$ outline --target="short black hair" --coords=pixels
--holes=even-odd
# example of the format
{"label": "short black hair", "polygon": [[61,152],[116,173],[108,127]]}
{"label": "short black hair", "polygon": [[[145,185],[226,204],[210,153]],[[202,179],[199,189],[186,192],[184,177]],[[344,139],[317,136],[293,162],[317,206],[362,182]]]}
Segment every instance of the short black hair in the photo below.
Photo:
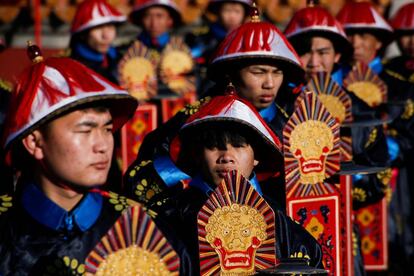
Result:
{"label": "short black hair", "polygon": [[198,125],[189,127],[188,129],[183,129],[180,134],[181,150],[178,158],[178,162],[189,171],[194,174],[197,173],[200,168],[198,167],[200,155],[202,156],[204,149],[211,149],[216,148],[225,150],[229,144],[235,147],[240,147],[250,145],[254,152],[255,159],[261,150],[260,147],[261,146],[250,127],[228,120],[221,120],[221,121],[202,123]]}

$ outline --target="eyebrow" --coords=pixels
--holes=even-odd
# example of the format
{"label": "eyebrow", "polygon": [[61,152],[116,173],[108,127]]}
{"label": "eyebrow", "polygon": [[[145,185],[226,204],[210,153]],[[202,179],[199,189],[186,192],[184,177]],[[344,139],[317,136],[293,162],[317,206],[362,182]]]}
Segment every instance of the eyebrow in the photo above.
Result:
{"label": "eyebrow", "polygon": [[[76,123],[76,127],[84,127],[82,126],[91,127],[98,127],[99,125],[98,123],[94,121],[90,121],[86,120],[86,121],[81,122],[77,124]],[[103,125],[106,126],[113,124],[113,120],[111,119],[110,119]]]}
{"label": "eyebrow", "polygon": [[330,50],[333,48],[329,46],[326,47],[320,48],[318,48],[313,51],[323,51]]}

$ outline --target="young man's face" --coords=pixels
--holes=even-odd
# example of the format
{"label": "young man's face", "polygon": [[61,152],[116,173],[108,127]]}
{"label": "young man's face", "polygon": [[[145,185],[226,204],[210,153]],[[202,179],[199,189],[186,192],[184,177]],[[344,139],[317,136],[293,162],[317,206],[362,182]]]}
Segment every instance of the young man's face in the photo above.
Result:
{"label": "young man's face", "polygon": [[355,61],[359,61],[368,64],[375,58],[379,49],[381,48],[382,44],[375,36],[369,33],[354,33],[356,34],[348,35],[348,39],[351,43],[354,49],[354,53],[353,57]]}
{"label": "young man's face", "polygon": [[249,178],[252,173],[254,168],[258,163],[258,161],[254,159],[254,152],[251,146],[247,144],[240,146],[232,146],[231,144],[227,143],[226,149],[213,148],[213,149],[204,148],[201,160],[201,168],[202,174],[206,180],[218,186],[222,180],[229,171],[234,170],[238,170],[244,177]]}
{"label": "young man's face", "polygon": [[91,29],[89,32],[87,39],[87,43],[91,48],[100,53],[105,54],[107,53],[110,47],[115,39],[116,35],[116,29],[115,25],[111,24],[105,24],[107,25],[102,25]]}
{"label": "young man's face", "polygon": [[167,32],[172,28],[173,24],[173,19],[167,9],[163,7],[159,7],[155,6],[156,7],[151,7],[146,9],[143,15],[142,22],[144,29],[149,33],[151,37],[155,38]]}
{"label": "young man's face", "polygon": [[323,72],[332,73],[334,66],[339,60],[341,56],[339,53],[336,53],[333,44],[329,39],[321,37],[312,37],[311,40],[311,46],[308,52],[299,57],[300,58],[306,72],[307,77],[309,78],[319,72]]}
{"label": "young man's face", "polygon": [[269,106],[273,103],[282,84],[283,80],[283,72],[275,66],[269,65],[250,65],[241,69],[239,73],[239,80],[235,82],[237,93],[243,98],[244,98],[250,102],[259,110],[263,109]]}
{"label": "young man's face", "polygon": [[245,14],[245,10],[242,4],[238,3],[223,3],[220,8],[219,15],[219,19],[220,21],[227,31],[230,31],[238,27],[244,22]]}
{"label": "young man's face", "polygon": [[48,126],[43,130],[36,130],[33,134],[37,136],[37,145],[36,152],[32,154],[42,166],[45,175],[55,183],[65,185],[69,184],[86,187],[105,184],[110,166],[114,144],[112,129],[112,116],[108,110],[85,109],[72,112],[50,122]]}
{"label": "young man's face", "polygon": [[403,54],[404,54],[408,56],[414,57],[414,32],[413,34],[409,34],[401,36],[398,40],[400,48]]}

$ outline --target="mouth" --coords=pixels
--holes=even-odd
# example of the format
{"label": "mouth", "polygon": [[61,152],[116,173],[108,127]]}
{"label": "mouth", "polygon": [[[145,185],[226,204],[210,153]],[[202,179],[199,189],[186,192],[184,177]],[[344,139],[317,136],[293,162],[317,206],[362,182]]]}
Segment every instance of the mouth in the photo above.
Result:
{"label": "mouth", "polygon": [[98,170],[104,170],[108,168],[109,164],[109,160],[105,161],[98,162],[91,164],[92,167]]}
{"label": "mouth", "polygon": [[274,99],[274,95],[261,95],[260,97],[260,101],[263,103],[268,103],[273,101]]}

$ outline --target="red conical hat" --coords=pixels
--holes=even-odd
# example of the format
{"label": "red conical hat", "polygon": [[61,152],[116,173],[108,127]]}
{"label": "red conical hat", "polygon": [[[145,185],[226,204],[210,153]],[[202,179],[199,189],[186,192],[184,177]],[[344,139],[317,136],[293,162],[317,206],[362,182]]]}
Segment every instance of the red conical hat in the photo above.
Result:
{"label": "red conical hat", "polygon": [[393,28],[397,31],[414,31],[414,3],[409,3],[404,5],[397,11],[397,12],[391,20],[391,24]]}
{"label": "red conical hat", "polygon": [[23,72],[19,79],[15,90],[11,97],[9,111],[6,118],[4,131],[3,144],[6,148],[10,148],[12,143],[22,138],[35,129],[66,112],[80,106],[93,102],[98,102],[103,101],[105,106],[109,107],[111,111],[113,119],[114,129],[120,128],[129,118],[135,112],[138,102],[125,91],[105,79],[90,69],[79,63],[69,58],[49,58],[42,62],[42,57],[38,56],[34,58],[41,62],[32,65]]}
{"label": "red conical hat", "polygon": [[371,3],[367,2],[348,2],[340,11],[337,16],[338,21],[342,24],[346,32],[359,31],[364,31],[371,32],[377,35],[379,39],[385,42],[390,42],[392,38],[393,29],[381,15],[374,8]]}
{"label": "red conical hat", "polygon": [[[225,126],[228,124],[236,125],[246,133],[253,134],[259,148],[252,148],[256,153],[254,158],[258,158],[259,164],[255,169],[257,173],[264,173],[267,175],[276,175],[282,164],[282,146],[280,140],[264,121],[260,115],[250,103],[243,99],[238,97],[234,91],[227,95],[214,97],[209,101],[201,106],[199,110],[189,118],[181,129],[187,135],[200,127],[213,127],[220,124]],[[170,148],[170,154],[173,160],[180,166],[179,156],[181,150],[181,146],[178,136],[173,141]],[[256,156],[259,150],[263,153],[261,156]],[[182,169],[187,170],[184,166]]]}
{"label": "red conical hat", "polygon": [[80,32],[90,28],[105,24],[112,23],[121,23],[126,21],[126,16],[123,15],[113,7],[104,0],[85,0],[78,6],[71,28],[71,32],[72,34]]}
{"label": "red conical hat", "polygon": [[160,6],[164,7],[168,9],[174,21],[174,25],[176,26],[181,24],[182,20],[181,12],[178,6],[175,1],[171,0],[135,0],[135,3],[132,11],[129,16],[132,22],[137,25],[141,25],[141,21],[142,15],[145,9],[155,6]]}
{"label": "red conical hat", "polygon": [[296,12],[291,20],[288,24],[284,32],[285,35],[295,47],[294,40],[297,39],[297,43],[301,43],[300,38],[305,35],[321,36],[330,38],[332,42],[341,47],[342,52],[348,52],[353,49],[347,38],[344,30],[340,23],[324,8],[317,6],[309,6]]}
{"label": "red conical hat", "polygon": [[209,70],[209,74],[213,79],[222,78],[225,74],[234,69],[234,65],[240,64],[241,61],[262,61],[274,63],[291,72],[287,75],[293,78],[302,78],[304,74],[300,61],[294,49],[279,30],[273,24],[266,22],[260,22],[254,19],[252,22],[246,23],[229,33],[221,43],[212,58]]}

